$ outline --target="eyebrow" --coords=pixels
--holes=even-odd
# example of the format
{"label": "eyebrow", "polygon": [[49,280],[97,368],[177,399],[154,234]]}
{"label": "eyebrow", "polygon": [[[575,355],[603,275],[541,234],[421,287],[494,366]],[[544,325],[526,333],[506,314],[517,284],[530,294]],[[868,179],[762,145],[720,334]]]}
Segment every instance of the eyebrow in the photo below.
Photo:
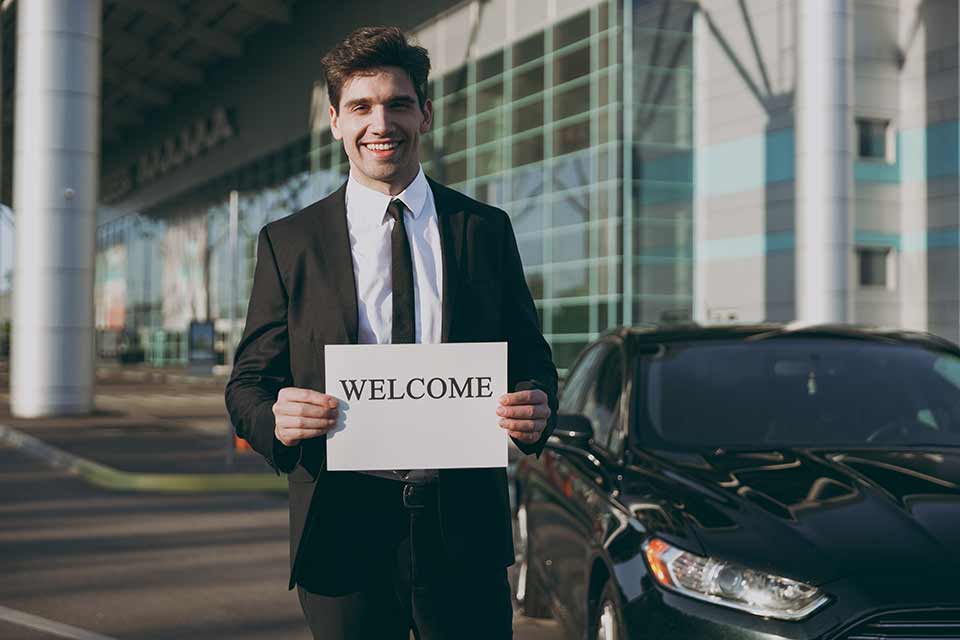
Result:
{"label": "eyebrow", "polygon": [[[383,102],[388,103],[395,103],[412,104],[417,103],[415,99],[406,95],[396,95],[388,98]],[[344,108],[349,108],[356,105],[364,104],[368,104],[373,101],[369,98],[359,98],[350,100],[344,103]]]}

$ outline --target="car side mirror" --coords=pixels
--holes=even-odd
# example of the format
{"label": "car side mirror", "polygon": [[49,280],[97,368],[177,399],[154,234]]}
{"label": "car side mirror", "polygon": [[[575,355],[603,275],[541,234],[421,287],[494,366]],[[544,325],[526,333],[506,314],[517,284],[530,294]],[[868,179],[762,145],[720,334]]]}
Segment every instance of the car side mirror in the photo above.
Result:
{"label": "car side mirror", "polygon": [[585,447],[593,436],[593,429],[592,422],[585,416],[581,414],[568,414],[558,413],[557,418],[557,424],[553,434],[555,436],[564,443],[572,446]]}

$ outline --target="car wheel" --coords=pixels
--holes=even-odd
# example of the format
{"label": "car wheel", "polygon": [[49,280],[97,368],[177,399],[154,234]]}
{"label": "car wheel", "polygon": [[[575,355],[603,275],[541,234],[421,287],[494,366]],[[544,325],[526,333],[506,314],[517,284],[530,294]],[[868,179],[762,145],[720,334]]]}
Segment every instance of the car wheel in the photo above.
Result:
{"label": "car wheel", "polygon": [[621,599],[616,586],[612,580],[608,580],[605,585],[594,614],[591,626],[591,632],[588,637],[597,640],[627,640],[627,634],[622,611]]}
{"label": "car wheel", "polygon": [[525,616],[533,618],[551,618],[549,607],[546,603],[539,585],[529,569],[531,557],[527,523],[527,513],[525,504],[520,504],[517,509],[518,544],[520,551],[520,560],[518,570],[516,597],[518,607]]}

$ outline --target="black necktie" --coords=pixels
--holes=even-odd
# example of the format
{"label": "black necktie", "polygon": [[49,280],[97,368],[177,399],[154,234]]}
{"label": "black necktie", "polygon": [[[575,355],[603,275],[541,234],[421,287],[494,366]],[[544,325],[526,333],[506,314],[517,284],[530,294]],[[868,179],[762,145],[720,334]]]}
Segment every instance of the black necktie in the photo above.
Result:
{"label": "black necktie", "polygon": [[404,223],[404,204],[399,200],[393,199],[386,209],[395,222],[391,237],[391,268],[393,309],[392,344],[415,343],[415,308],[412,254]]}

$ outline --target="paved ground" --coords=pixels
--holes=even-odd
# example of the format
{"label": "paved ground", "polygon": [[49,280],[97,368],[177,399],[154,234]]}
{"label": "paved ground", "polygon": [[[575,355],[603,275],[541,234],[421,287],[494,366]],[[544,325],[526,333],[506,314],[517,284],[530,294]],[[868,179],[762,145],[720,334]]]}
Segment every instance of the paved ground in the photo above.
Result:
{"label": "paved ground", "polygon": [[[67,472],[58,470],[0,443],[0,619],[0,638],[7,640],[45,640],[70,637],[77,640],[262,639],[310,640],[293,593],[286,590],[287,542],[287,502],[283,492],[183,493],[128,492],[100,489]],[[132,382],[116,371],[100,376],[95,415],[86,418],[27,421],[10,418],[6,393],[0,393],[0,422],[66,451],[124,471],[159,473],[270,473],[265,463],[253,454],[242,454],[228,467],[226,421],[222,400],[222,383],[169,376],[162,383]],[[518,619],[515,626],[517,640],[553,640],[559,637],[553,623]],[[0,372],[0,389],[8,387]]]}

